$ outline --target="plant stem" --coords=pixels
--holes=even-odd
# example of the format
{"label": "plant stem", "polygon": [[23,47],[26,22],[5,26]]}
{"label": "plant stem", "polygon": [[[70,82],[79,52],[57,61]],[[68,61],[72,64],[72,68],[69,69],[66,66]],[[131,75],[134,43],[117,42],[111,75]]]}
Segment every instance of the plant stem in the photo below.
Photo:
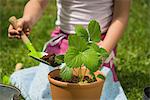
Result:
{"label": "plant stem", "polygon": [[85,75],[87,70],[87,68],[85,68],[85,70],[82,76],[81,81],[83,81]]}
{"label": "plant stem", "polygon": [[78,74],[73,67],[73,70],[78,77]]}
{"label": "plant stem", "polygon": [[95,80],[96,80],[95,74],[92,72],[90,72],[90,73],[92,77],[93,82]]}
{"label": "plant stem", "polygon": [[87,69],[86,67],[83,75],[84,76],[85,76]]}
{"label": "plant stem", "polygon": [[79,74],[80,82],[82,82],[82,71],[80,66],[79,70]]}

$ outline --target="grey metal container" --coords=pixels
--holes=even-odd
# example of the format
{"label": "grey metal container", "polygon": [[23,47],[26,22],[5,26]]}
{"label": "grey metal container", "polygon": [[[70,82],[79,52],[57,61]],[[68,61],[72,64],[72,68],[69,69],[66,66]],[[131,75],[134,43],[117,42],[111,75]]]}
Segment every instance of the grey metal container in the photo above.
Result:
{"label": "grey metal container", "polygon": [[19,100],[20,92],[20,90],[13,86],[6,85],[2,84],[0,84],[0,100]]}
{"label": "grey metal container", "polygon": [[150,87],[146,87],[144,90],[143,100],[150,100]]}

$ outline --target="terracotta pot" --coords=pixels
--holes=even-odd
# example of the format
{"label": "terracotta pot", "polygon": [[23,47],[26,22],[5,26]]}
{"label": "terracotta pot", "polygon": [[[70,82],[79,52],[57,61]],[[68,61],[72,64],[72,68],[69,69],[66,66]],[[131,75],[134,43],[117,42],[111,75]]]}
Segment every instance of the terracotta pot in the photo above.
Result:
{"label": "terracotta pot", "polygon": [[96,82],[83,84],[70,83],[58,81],[53,79],[54,77],[58,77],[59,75],[59,71],[61,70],[57,69],[55,70],[50,72],[48,75],[49,82],[52,84],[50,84],[52,99],[55,100],[100,100],[100,97],[102,89],[104,82],[105,81],[101,79],[97,79],[97,81]]}

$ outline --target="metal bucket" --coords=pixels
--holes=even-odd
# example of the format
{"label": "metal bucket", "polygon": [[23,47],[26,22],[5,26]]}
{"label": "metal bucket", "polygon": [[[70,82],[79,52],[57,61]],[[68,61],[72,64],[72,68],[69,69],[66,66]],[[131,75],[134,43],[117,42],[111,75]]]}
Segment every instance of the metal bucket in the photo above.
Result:
{"label": "metal bucket", "polygon": [[19,100],[20,92],[20,90],[13,86],[6,85],[0,84],[0,100]]}
{"label": "metal bucket", "polygon": [[144,90],[143,100],[150,100],[150,87],[146,87]]}

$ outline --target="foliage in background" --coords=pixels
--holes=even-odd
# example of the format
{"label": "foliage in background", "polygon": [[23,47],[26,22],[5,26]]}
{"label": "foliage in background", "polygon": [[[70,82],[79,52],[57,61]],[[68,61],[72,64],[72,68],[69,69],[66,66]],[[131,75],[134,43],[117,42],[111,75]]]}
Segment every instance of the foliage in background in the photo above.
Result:
{"label": "foliage in background", "polygon": [[[22,42],[21,40],[13,39],[15,40],[8,39],[7,34],[7,30],[9,25],[8,18],[14,15],[18,18],[22,16],[23,7],[28,0],[2,0],[2,2],[0,4],[0,68],[2,68],[2,76],[6,75],[9,76],[14,71],[15,67],[16,64],[20,62],[24,64],[24,67],[36,66],[39,63],[37,62],[28,56],[28,51],[26,47]],[[50,39],[50,33],[51,31],[54,27],[55,26],[56,12],[55,2],[51,1],[52,4],[50,8],[49,6],[44,13],[45,15],[40,20],[33,28],[31,33],[30,38],[37,51],[41,51],[43,47],[44,43]]]}
{"label": "foliage in background", "polygon": [[[123,37],[119,43],[118,46],[118,51],[117,55],[116,62],[117,67],[116,68],[118,75],[120,81],[122,85],[129,100],[140,100],[142,99],[143,91],[144,87],[150,85],[150,41],[149,43],[150,35],[150,18],[149,20],[150,13],[149,8],[150,10],[150,0],[132,0],[132,5],[130,13],[129,23],[126,31]],[[19,62],[23,63],[24,67],[28,67],[33,66],[38,64],[39,63],[33,60],[33,59],[28,57],[27,54],[28,51],[22,42],[23,41],[15,40],[9,40],[7,37],[8,20],[10,16],[14,15],[18,18],[22,16],[22,13],[23,7],[28,0],[1,0],[0,5],[0,69],[2,69],[2,74],[1,72],[2,77],[6,75],[9,76],[14,70],[15,64]],[[49,34],[52,29],[54,29],[56,17],[56,8],[54,0],[49,0],[50,2],[48,7],[45,12],[43,17],[40,20],[34,27],[32,30],[31,35],[30,37],[35,47],[38,51],[42,50],[42,48],[45,42],[49,40]]]}
{"label": "foliage in background", "polygon": [[150,0],[132,0],[132,5],[131,7],[129,21],[128,26],[125,32],[123,37],[119,43],[118,46],[118,51],[117,55],[116,62],[117,67],[116,68],[119,79],[122,85],[129,100],[140,100],[142,99],[143,91],[144,87],[149,86],[150,86],[150,41],[149,43],[150,39],[150,11],[147,9],[150,9]]}

